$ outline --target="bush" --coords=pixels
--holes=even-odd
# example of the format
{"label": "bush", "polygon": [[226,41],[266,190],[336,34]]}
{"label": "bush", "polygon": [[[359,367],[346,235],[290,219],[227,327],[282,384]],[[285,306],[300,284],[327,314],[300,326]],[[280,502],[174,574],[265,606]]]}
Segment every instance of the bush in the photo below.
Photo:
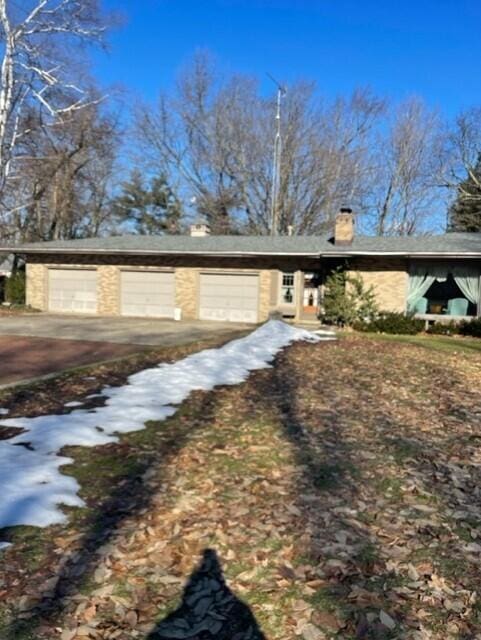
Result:
{"label": "bush", "polygon": [[474,337],[481,338],[481,318],[477,318],[470,320],[463,320],[459,325],[458,331],[461,335]]}
{"label": "bush", "polygon": [[6,282],[5,287],[5,295],[6,301],[14,305],[25,305],[25,273],[20,271],[19,271],[9,277]]}
{"label": "bush", "polygon": [[366,288],[360,276],[350,275],[342,268],[338,268],[327,277],[325,285],[325,292],[323,302],[323,312],[320,317],[325,323],[341,326],[350,326],[357,322],[367,322],[373,319],[377,313],[374,291],[372,287]]}
{"label": "bush", "polygon": [[450,322],[446,323],[436,322],[428,327],[427,332],[428,334],[437,335],[453,335],[459,333],[459,327],[458,323],[454,322]]}
{"label": "bush", "polygon": [[354,324],[354,328],[359,331],[392,334],[398,334],[413,335],[424,331],[424,321],[420,319],[415,318],[411,315],[406,315],[402,313],[388,312],[384,312],[370,322],[362,322]]}

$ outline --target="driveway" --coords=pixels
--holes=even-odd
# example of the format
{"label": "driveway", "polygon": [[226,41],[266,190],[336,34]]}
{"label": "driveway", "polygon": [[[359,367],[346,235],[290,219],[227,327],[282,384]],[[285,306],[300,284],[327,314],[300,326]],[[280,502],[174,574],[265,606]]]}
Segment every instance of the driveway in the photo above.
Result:
{"label": "driveway", "polygon": [[252,329],[253,325],[207,322],[177,322],[166,320],[154,320],[123,318],[107,318],[42,314],[29,314],[0,317],[0,387],[63,371],[67,369],[113,359],[139,352],[150,347],[161,346],[178,346],[212,337],[227,337],[242,329]]}
{"label": "driveway", "polygon": [[59,372],[67,369],[122,357],[141,351],[149,347],[92,341],[62,340],[45,338],[13,336],[0,336],[0,387],[22,381],[31,380],[42,376]]}
{"label": "driveway", "polygon": [[172,346],[185,344],[214,336],[227,335],[235,331],[252,329],[253,325],[217,322],[197,321],[185,321],[177,322],[168,320],[137,318],[59,315],[42,313],[0,317],[0,336],[29,336],[45,338],[88,341],[150,346]]}

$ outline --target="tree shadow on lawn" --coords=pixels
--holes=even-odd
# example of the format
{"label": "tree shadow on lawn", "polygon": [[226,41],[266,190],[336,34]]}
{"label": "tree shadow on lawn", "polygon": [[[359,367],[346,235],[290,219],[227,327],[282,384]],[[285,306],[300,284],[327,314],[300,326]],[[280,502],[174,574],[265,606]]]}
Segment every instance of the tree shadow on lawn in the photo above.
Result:
{"label": "tree shadow on lawn", "polygon": [[157,625],[154,631],[149,635],[147,640],[160,640],[214,638],[218,640],[266,640],[266,639],[249,607],[235,596],[226,585],[221,566],[216,551],[211,549],[205,549],[200,563],[191,575],[183,594],[182,601],[178,608]]}
{"label": "tree shadow on lawn", "polygon": [[[293,447],[297,465],[303,470],[298,486],[298,506],[307,524],[309,561],[316,567],[322,567],[323,583],[311,599],[315,609],[312,620],[324,633],[340,632],[358,640],[389,640],[403,621],[403,611],[392,612],[392,604],[383,595],[382,585],[390,584],[394,577],[379,558],[378,542],[363,521],[363,514],[358,510],[357,503],[361,502],[360,489],[365,482],[356,460],[357,451],[346,436],[342,413],[328,410],[323,414],[316,411],[310,415],[300,407],[299,399],[300,391],[308,381],[299,375],[289,361],[291,352],[284,352],[280,356],[268,382],[269,388],[259,389],[260,397],[277,399],[270,407],[277,412],[283,431]],[[334,408],[342,398],[330,397],[327,405]],[[297,345],[296,350],[305,349],[307,358],[309,346]],[[389,618],[383,617],[384,625],[380,618],[381,610],[389,614]]]}
{"label": "tree shadow on lawn", "polygon": [[[216,399],[213,392],[195,392],[172,418],[146,426],[146,430],[138,432],[147,438],[156,436],[154,447],[143,456],[134,448],[129,445],[129,435],[121,436],[120,444],[99,446],[98,454],[101,458],[109,449],[114,452],[116,466],[127,467],[127,473],[120,472],[115,478],[115,487],[99,503],[97,495],[90,499],[88,482],[95,484],[96,479],[91,466],[89,472],[93,475],[81,479],[81,494],[87,502],[87,509],[69,510],[70,517],[87,518],[87,531],[78,542],[76,551],[56,560],[56,567],[48,568],[54,584],[50,585],[47,597],[39,597],[37,605],[29,612],[24,612],[6,628],[2,629],[2,640],[17,640],[24,637],[37,638],[36,629],[52,627],[60,623],[60,617],[73,597],[95,584],[94,575],[100,561],[101,548],[113,540],[125,521],[151,508],[152,489],[144,479],[151,471],[155,474],[157,486],[161,483],[162,471],[174,463],[181,450],[199,430],[208,426],[216,412]],[[76,452],[95,459],[96,449],[76,448]],[[129,464],[128,453],[132,453],[135,463]],[[11,535],[15,538],[15,528]]]}
{"label": "tree shadow on lawn", "polygon": [[[305,377],[291,350],[280,355],[265,388],[259,388],[259,398],[275,398],[272,408],[277,410],[285,433],[294,446],[298,463],[305,470],[299,484],[299,507],[309,523],[312,559],[324,568],[327,584],[312,598],[328,609],[337,610],[346,624],[341,631],[356,639],[400,638],[405,633],[430,623],[445,636],[447,623],[451,622],[450,637],[466,640],[479,631],[481,619],[479,606],[469,604],[469,592],[480,592],[476,552],[469,553],[466,546],[473,540],[469,526],[459,536],[443,510],[464,509],[468,523],[471,500],[475,533],[480,532],[481,484],[480,464],[473,460],[479,441],[471,425],[466,425],[467,431],[461,438],[456,426],[455,400],[470,401],[465,392],[467,381],[459,372],[450,371],[448,388],[455,390],[449,402],[443,402],[442,376],[446,376],[444,365],[430,365],[433,378],[426,382],[426,402],[436,409],[437,429],[419,429],[423,406],[415,405],[419,413],[411,416],[413,424],[407,424],[396,403],[376,403],[378,387],[368,379],[344,379],[344,388],[338,382],[329,385],[329,368],[316,380]],[[403,523],[413,531],[414,545],[404,557],[404,575],[391,571],[386,564],[391,547],[383,536],[385,531],[395,541],[396,528]],[[432,585],[417,591],[414,578],[408,578],[406,562],[414,562],[417,551],[421,562],[428,553],[433,561],[432,574],[448,580],[444,593]],[[413,496],[394,495],[402,479],[415,480]],[[300,399],[310,381],[309,393],[329,394],[323,403]],[[373,433],[355,442],[351,426],[358,422]],[[358,508],[364,499],[368,506],[372,498],[381,500],[373,514]],[[347,533],[349,550],[329,542],[337,535]],[[383,625],[379,616],[381,610],[389,614],[396,626],[392,629]],[[407,583],[415,599],[403,598],[402,590]],[[384,466],[391,457],[389,472],[399,473],[392,478],[384,474]],[[479,406],[479,394],[472,390],[471,407]],[[434,514],[439,509],[439,525],[430,523],[432,506]],[[420,585],[427,584],[430,576],[420,570]],[[457,445],[452,454],[442,450],[453,442]],[[460,593],[448,592],[451,578]],[[322,615],[318,627],[329,632],[329,624],[324,628]],[[468,440],[473,450],[463,449]],[[300,345],[293,348],[299,351],[308,349]],[[432,613],[425,618],[423,607]],[[388,497],[383,504],[383,494],[386,489]],[[369,442],[377,444],[371,452]],[[376,520],[380,513],[385,522]],[[319,412],[326,407],[334,411]],[[455,611],[461,603],[465,609]],[[401,596],[394,590],[401,587]],[[452,428],[450,435],[442,433]]]}

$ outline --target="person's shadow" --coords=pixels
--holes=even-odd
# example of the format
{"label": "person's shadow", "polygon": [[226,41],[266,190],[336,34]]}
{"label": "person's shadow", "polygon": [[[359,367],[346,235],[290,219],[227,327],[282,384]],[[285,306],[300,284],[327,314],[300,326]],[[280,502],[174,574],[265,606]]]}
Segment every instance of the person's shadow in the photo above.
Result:
{"label": "person's shadow", "polygon": [[181,603],[177,609],[160,622],[149,636],[148,640],[229,640],[266,640],[249,607],[235,596],[226,585],[221,566],[215,550],[206,549],[198,566],[192,574],[184,591]]}

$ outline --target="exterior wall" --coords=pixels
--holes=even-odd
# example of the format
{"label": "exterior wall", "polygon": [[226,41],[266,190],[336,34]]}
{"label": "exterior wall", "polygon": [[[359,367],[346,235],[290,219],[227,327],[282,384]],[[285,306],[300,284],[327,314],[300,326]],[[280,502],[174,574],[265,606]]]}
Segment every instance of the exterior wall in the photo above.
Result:
{"label": "exterior wall", "polygon": [[47,273],[45,265],[41,264],[33,264],[27,261],[26,268],[26,304],[35,309],[43,310],[47,310],[47,279],[46,281]]}
{"label": "exterior wall", "polygon": [[405,312],[408,286],[408,266],[405,260],[389,260],[381,258],[361,258],[351,262],[351,273],[360,275],[367,287],[372,286],[374,289],[378,306],[381,311]]}
{"label": "exterior wall", "polygon": [[180,267],[175,270],[175,280],[176,296],[175,303],[176,307],[180,308],[182,312],[182,319],[190,320],[198,318],[198,307],[197,302],[199,286],[199,279],[198,270],[191,268],[184,268]]}
{"label": "exterior wall", "polygon": [[212,258],[189,256],[128,256],[122,257],[105,255],[99,256],[87,255],[83,256],[55,255],[27,255],[27,301],[31,306],[44,311],[48,310],[48,268],[96,268],[98,273],[97,302],[97,314],[107,316],[120,314],[120,274],[123,269],[157,270],[162,269],[175,270],[175,280],[176,290],[175,305],[181,309],[183,319],[198,319],[198,305],[200,273],[207,272],[255,273],[259,275],[259,322],[268,320],[270,311],[278,306],[278,283],[280,271],[299,271],[300,266],[308,270],[318,269],[320,264],[318,260],[285,257],[259,258]]}
{"label": "exterior wall", "polygon": [[118,315],[120,312],[120,273],[119,268],[111,265],[100,265],[97,270],[97,313],[100,315]]}

